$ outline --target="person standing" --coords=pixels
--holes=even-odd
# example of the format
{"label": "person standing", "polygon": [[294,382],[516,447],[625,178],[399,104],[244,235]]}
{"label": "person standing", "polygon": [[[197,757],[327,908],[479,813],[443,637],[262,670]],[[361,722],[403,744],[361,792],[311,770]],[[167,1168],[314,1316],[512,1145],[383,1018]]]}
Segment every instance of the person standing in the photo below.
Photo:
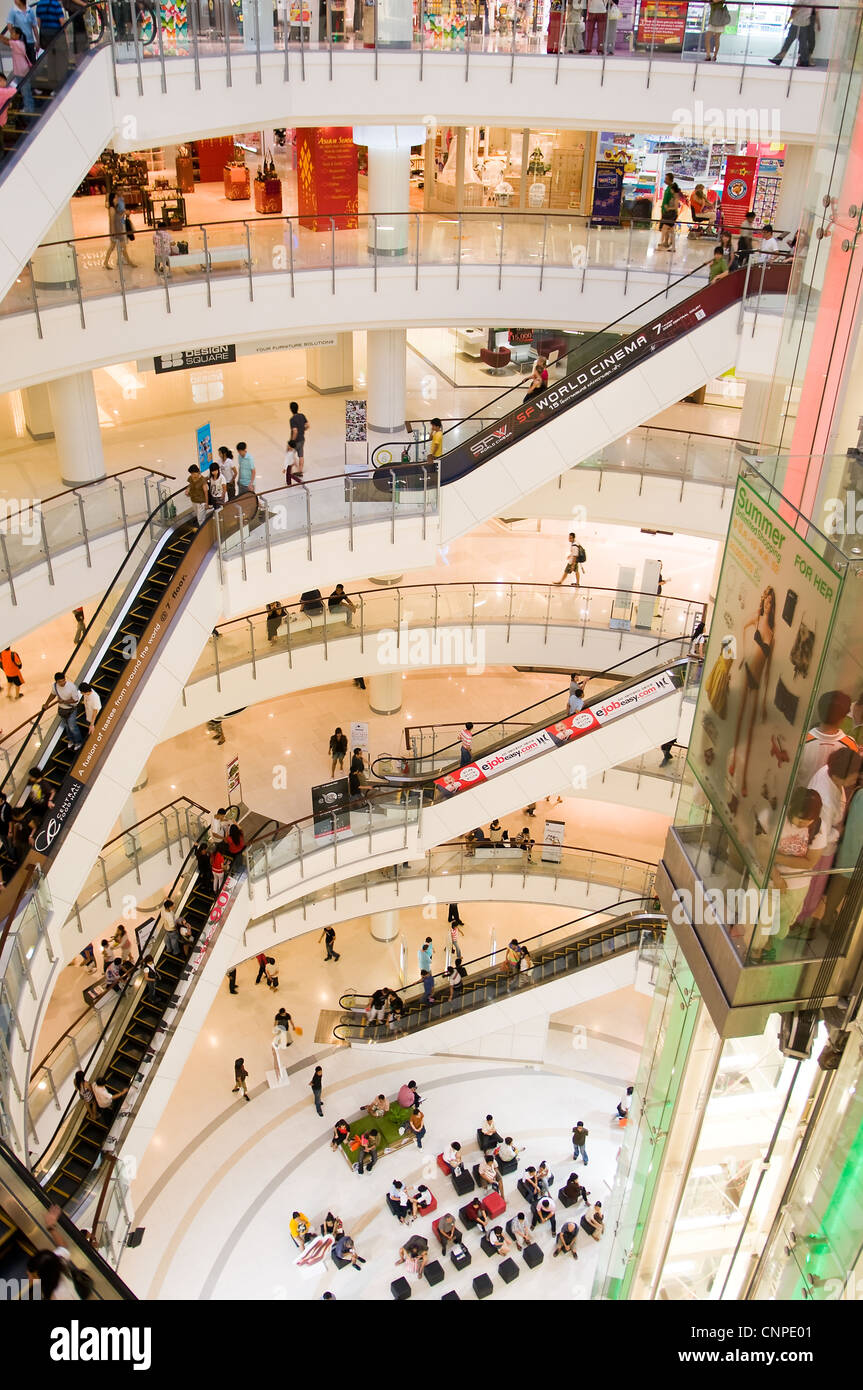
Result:
{"label": "person standing", "polygon": [[226,977],[229,985],[229,994],[238,994],[237,981],[237,971],[236,967],[230,967],[226,973]]}
{"label": "person standing", "polygon": [[594,33],[596,35],[596,50],[597,54],[601,53],[604,45],[607,16],[607,0],[588,0],[587,8],[585,47],[583,51],[588,54],[592,49]]}
{"label": "person standing", "polygon": [[418,951],[418,964],[421,972],[426,971],[431,972],[434,947],[431,936],[427,936]]}
{"label": "person standing", "polygon": [[26,54],[31,64],[35,63],[39,44],[39,28],[35,9],[28,7],[27,0],[14,0],[7,19],[7,28],[16,27],[22,33]]}
{"label": "person standing", "polygon": [[145,991],[146,998],[149,1003],[156,1003],[157,999],[157,993],[158,973],[151,954],[146,954],[143,959],[142,964],[143,975],[146,982]]}
{"label": "person standing", "polygon": [[459,966],[462,962],[462,955],[459,938],[465,934],[460,929],[463,924],[458,921],[450,921],[450,931],[451,945],[456,965]]}
{"label": "person standing", "polygon": [[810,5],[798,5],[791,8],[788,25],[783,43],[777,55],[768,59],[771,64],[779,66],[796,40],[798,44],[797,66],[809,66],[811,53],[810,40]]}
{"label": "person standing", "polygon": [[211,507],[217,511],[223,507],[227,498],[227,487],[219,465],[214,463],[210,467],[207,479],[208,500]]}
{"label": "person standing", "polygon": [[618,21],[622,16],[622,12],[616,0],[608,0],[607,7],[606,27],[603,48],[606,55],[610,55],[614,53],[616,41],[616,36]]}
{"label": "person standing", "polygon": [[[128,237],[127,221],[125,208],[118,196],[112,193],[109,198],[108,212],[110,243],[103,262],[104,268],[110,268],[112,256],[116,250],[119,264],[120,259],[131,268],[137,264],[131,260],[127,249]],[[47,0],[47,3],[53,3],[57,0]]]}
{"label": "person standing", "polygon": [[200,528],[205,522],[208,503],[208,495],[207,482],[197,465],[191,465],[188,470],[188,484],[185,492],[194,507],[197,524]]}
{"label": "person standing", "polygon": [[0,666],[6,679],[6,698],[15,699],[21,698],[21,687],[24,682],[22,672],[22,662],[19,654],[8,646],[0,652]]}
{"label": "person standing", "polygon": [[619,1118],[625,1120],[628,1116],[632,1101],[634,1087],[631,1085],[626,1088],[624,1095],[618,1103],[616,1109]]}
{"label": "person standing", "polygon": [[460,733],[460,766],[464,767],[472,762],[472,733],[474,726],[472,722],[466,722]]}
{"label": "person standing", "polygon": [[212,851],[210,857],[212,871],[214,892],[218,894],[222,888],[226,873],[225,845],[224,841],[216,845]]}
{"label": "person standing", "polygon": [[77,715],[81,700],[81,691],[61,670],[54,674],[53,693],[57,700],[59,717],[65,729],[68,742],[73,749],[78,750],[83,746],[84,741],[77,720]]}
{"label": "person standing", "polygon": [[234,460],[233,452],[225,446],[220,446],[218,450],[219,460],[219,470],[225,485],[226,495],[226,500],[231,501],[236,498],[237,470]]}
{"label": "person standing", "polygon": [[347,738],[340,727],[336,728],[329,741],[328,749],[331,759],[331,778],[335,777],[336,767],[343,772],[345,758],[347,754],[348,744]]}
{"label": "person standing", "polygon": [[76,646],[83,640],[86,634],[86,625],[84,611],[84,607],[80,606],[72,610],[72,615],[75,620],[76,624],[75,632],[73,640]]}
{"label": "person standing", "polygon": [[366,1168],[366,1160],[368,1160],[368,1171],[372,1170],[377,1160],[379,1135],[377,1128],[373,1128],[359,1135],[360,1145],[358,1153],[357,1169],[358,1175],[362,1175]]}
{"label": "person standing", "polygon": [[426,1128],[424,1122],[422,1110],[414,1110],[411,1115],[408,1122],[409,1128],[416,1140],[418,1149],[422,1150],[422,1140],[426,1134]]}
{"label": "person standing", "polygon": [[731,22],[731,17],[724,0],[712,0],[709,6],[705,36],[706,61],[717,61],[720,45],[721,36],[725,29]]}
{"label": "person standing", "polygon": [[235,1060],[234,1067],[234,1072],[235,1084],[233,1088],[233,1093],[241,1093],[247,1103],[250,1099],[247,1089],[247,1085],[248,1073],[244,1064],[244,1058],[241,1057]]}
{"label": "person standing", "polygon": [[580,585],[580,566],[583,562],[584,551],[577,540],[575,532],[571,532],[568,536],[568,543],[569,547],[562,579],[556,582],[556,586],[561,586],[569,575],[574,575],[574,585]]}
{"label": "person standing", "polygon": [[101,1111],[111,1111],[117,1100],[128,1094],[129,1087],[114,1093],[108,1088],[104,1077],[100,1076],[92,1085],[92,1092],[97,1105]]}
{"label": "person standing", "polygon": [[290,405],[291,414],[289,442],[288,447],[293,449],[297,454],[299,462],[299,469],[293,475],[293,482],[299,482],[303,481],[304,465],[304,452],[305,438],[309,428],[308,418],[299,409],[298,402],[292,401]]}
{"label": "person standing", "polygon": [[37,0],[35,11],[39,33],[39,42],[42,49],[46,49],[66,22],[66,14],[59,0]]}
{"label": "person standing", "polygon": [[331,927],[325,927],[317,941],[325,940],[326,944],[326,952],[325,961],[332,960],[340,960],[340,953],[333,951],[336,935],[335,930]]}
{"label": "person standing", "polygon": [[571,678],[568,701],[568,715],[572,715],[582,710],[584,706],[584,689],[580,682],[580,678],[573,674]]}
{"label": "person standing", "polygon": [[430,1005],[434,1003],[434,996],[433,992],[434,986],[434,982],[433,977],[428,970],[423,969],[421,972],[421,981],[424,993],[424,1003]]}
{"label": "person standing", "polygon": [[247,445],[245,441],[237,443],[236,447],[238,456],[237,465],[237,479],[240,491],[255,491],[254,485],[256,477],[256,468],[254,459],[248,451]]}
{"label": "person standing", "polygon": [[443,451],[443,431],[441,418],[433,417],[430,422],[431,428],[429,443],[429,449],[426,462],[435,463],[441,459]]}
{"label": "person standing", "polygon": [[84,716],[87,723],[89,734],[93,733],[96,719],[102,708],[102,703],[100,697],[89,682],[82,682],[80,686]]}
{"label": "person standing", "polygon": [[255,959],[258,965],[258,972],[255,980],[255,984],[259,983],[266,976],[267,958],[266,952],[258,952]]}
{"label": "person standing", "polygon": [[316,1066],[312,1077],[309,1083],[313,1096],[314,1103],[317,1114],[323,1118],[322,1095],[323,1071],[321,1066]]}
{"label": "person standing", "polygon": [[586,1167],[588,1163],[588,1157],[586,1149],[586,1143],[589,1131],[585,1127],[582,1120],[578,1120],[572,1131],[573,1158],[576,1160],[581,1156]]}

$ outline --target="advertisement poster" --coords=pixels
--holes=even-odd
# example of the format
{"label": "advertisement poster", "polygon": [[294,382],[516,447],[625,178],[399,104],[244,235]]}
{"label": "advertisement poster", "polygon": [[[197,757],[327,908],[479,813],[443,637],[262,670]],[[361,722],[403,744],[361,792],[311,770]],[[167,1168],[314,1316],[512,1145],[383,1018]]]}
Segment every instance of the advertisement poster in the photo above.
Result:
{"label": "advertisement poster", "polygon": [[607,698],[553,724],[493,751],[474,762],[436,779],[435,784],[444,795],[454,795],[486,781],[502,772],[588,734],[621,717],[673,693],[679,687],[681,678],[667,670],[656,676],[636,683]]}
{"label": "advertisement poster", "polygon": [[369,750],[369,726],[367,722],[353,721],[350,727],[350,741],[349,746],[351,751],[357,748],[368,754]]}
{"label": "advertisement poster", "polygon": [[239,761],[238,755],[234,754],[228,760],[226,764],[226,780],[227,796],[229,804],[233,802],[233,793],[238,792],[237,800],[240,801],[242,798],[240,778]]}
{"label": "advertisement poster", "polygon": [[211,467],[213,450],[211,424],[207,423],[196,430],[196,449],[198,466],[202,473]]}
{"label": "advertisement poster", "polygon": [[668,52],[682,52],[683,46],[688,5],[674,0],[642,0],[635,38],[636,47]]}
{"label": "advertisement poster", "polygon": [[808,724],[808,711],[839,591],[839,577],[743,479],[739,479],[690,744],[689,766],[761,886],[777,828],[777,811],[787,793],[794,752]]}
{"label": "advertisement poster", "polygon": [[623,171],[618,163],[602,162],[597,165],[595,170],[593,200],[591,220],[594,225],[615,225],[619,223],[623,186]]}
{"label": "advertisement poster", "polygon": [[562,859],[562,848],[565,836],[565,822],[554,820],[546,820],[544,824],[541,862],[550,863],[560,863]]}
{"label": "advertisement poster", "polygon": [[357,229],[358,187],[357,148],[352,141],[352,127],[302,128],[296,130],[298,197],[298,208],[301,226],[316,231],[329,231],[333,220],[337,229]]}
{"label": "advertisement poster", "polygon": [[725,177],[721,198],[721,221],[724,228],[731,230],[739,228],[746,213],[752,205],[755,188],[758,161],[755,157],[745,156],[727,156]]}
{"label": "advertisement poster", "polygon": [[367,442],[367,403],[365,399],[346,399],[345,404],[345,440],[355,442]]}
{"label": "advertisement poster", "polygon": [[342,777],[311,788],[315,840],[332,838],[335,829],[336,839],[341,833],[343,838],[351,833],[350,827],[349,806],[350,798],[348,777]]}

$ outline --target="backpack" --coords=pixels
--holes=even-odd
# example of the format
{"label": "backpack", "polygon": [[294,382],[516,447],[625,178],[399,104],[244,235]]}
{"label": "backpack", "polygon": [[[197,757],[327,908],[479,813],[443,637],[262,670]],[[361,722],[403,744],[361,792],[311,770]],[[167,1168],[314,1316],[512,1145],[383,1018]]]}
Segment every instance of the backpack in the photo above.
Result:
{"label": "backpack", "polygon": [[586,564],[586,552],[583,546],[579,545],[577,552],[577,562],[580,564]]}

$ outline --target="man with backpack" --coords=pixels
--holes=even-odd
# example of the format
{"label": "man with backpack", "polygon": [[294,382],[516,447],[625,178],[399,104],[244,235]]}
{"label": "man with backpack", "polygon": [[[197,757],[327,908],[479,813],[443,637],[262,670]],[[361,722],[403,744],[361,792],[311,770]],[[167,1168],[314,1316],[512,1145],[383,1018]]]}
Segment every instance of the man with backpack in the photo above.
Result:
{"label": "man with backpack", "polygon": [[8,646],[0,652],[0,666],[7,683],[6,689],[7,699],[18,699],[21,695],[21,687],[23,682],[21,658],[17,652]]}
{"label": "man with backpack", "polygon": [[565,568],[561,580],[557,581],[557,586],[561,586],[569,575],[575,575],[574,584],[580,587],[580,567],[586,563],[586,553],[583,546],[578,543],[575,533],[571,532],[568,537],[569,547]]}

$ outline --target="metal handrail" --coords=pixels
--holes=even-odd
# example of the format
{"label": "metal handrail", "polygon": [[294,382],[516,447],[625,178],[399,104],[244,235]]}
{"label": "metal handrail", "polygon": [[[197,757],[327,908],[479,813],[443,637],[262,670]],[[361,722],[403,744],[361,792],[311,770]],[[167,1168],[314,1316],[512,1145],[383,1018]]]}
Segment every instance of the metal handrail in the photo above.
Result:
{"label": "metal handrail", "polygon": [[37,506],[43,509],[47,504],[76,496],[84,490],[102,486],[116,479],[132,474],[139,474],[160,478],[166,481],[175,481],[175,475],[169,475],[158,470],[138,465],[117,471],[104,477],[78,483],[57,493],[33,500],[29,506],[22,507],[14,512],[7,513],[4,519],[6,525],[15,518],[32,511]]}

